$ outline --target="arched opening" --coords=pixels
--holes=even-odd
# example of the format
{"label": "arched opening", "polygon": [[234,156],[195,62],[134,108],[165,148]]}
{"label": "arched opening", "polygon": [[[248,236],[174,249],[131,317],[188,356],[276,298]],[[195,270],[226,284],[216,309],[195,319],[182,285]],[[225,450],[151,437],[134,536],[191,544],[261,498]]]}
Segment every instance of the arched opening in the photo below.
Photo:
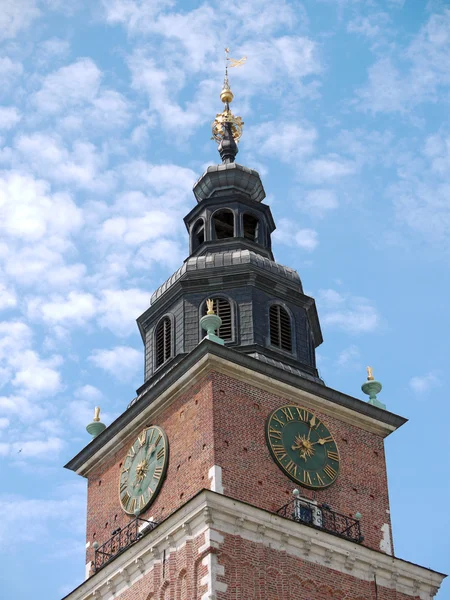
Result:
{"label": "arched opening", "polygon": [[[218,336],[225,341],[232,341],[233,337],[232,314],[232,308],[230,303],[227,299],[223,298],[213,298],[213,309],[215,314],[219,316],[222,320],[222,325],[217,332]],[[203,315],[205,315],[207,310],[206,303],[205,301],[203,308]]]}
{"label": "arched opening", "polygon": [[156,345],[156,366],[157,368],[166,362],[172,355],[172,325],[170,317],[164,317],[159,323],[156,329],[155,337]]}
{"label": "arched opening", "polygon": [[254,242],[258,242],[259,232],[259,220],[251,214],[243,214],[243,220],[244,238]]}
{"label": "arched opening", "polygon": [[214,213],[213,218],[213,222],[215,239],[225,239],[234,237],[234,215],[232,211],[228,210],[222,210]]}
{"label": "arched opening", "polygon": [[289,315],[285,308],[278,304],[273,304],[270,308],[269,318],[270,324],[270,341],[271,345],[292,353],[292,341],[291,320]]}
{"label": "arched opening", "polygon": [[205,230],[204,223],[203,219],[199,219],[193,227],[191,237],[192,235],[192,251],[195,251],[200,245],[204,243],[205,239]]}

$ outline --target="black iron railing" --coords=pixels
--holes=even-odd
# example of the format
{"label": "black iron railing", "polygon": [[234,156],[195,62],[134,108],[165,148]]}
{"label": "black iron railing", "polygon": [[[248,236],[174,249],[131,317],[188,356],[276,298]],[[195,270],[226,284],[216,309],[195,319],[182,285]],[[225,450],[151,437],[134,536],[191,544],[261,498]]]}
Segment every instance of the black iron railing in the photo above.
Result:
{"label": "black iron railing", "polygon": [[362,543],[364,539],[361,533],[360,521],[356,519],[333,511],[327,504],[318,505],[303,499],[295,498],[277,511],[279,515],[318,529],[320,529],[358,543]]}
{"label": "black iron railing", "polygon": [[94,572],[96,572],[104,566],[110,561],[157,526],[157,522],[151,522],[137,517],[124,527],[116,529],[110,539],[100,546],[93,545],[95,549],[94,562]]}

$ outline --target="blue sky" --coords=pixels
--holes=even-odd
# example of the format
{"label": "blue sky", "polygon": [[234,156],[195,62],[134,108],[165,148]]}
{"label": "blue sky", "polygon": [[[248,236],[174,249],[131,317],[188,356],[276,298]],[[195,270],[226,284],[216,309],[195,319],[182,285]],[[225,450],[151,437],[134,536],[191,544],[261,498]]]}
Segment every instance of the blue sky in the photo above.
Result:
{"label": "blue sky", "polygon": [[[124,410],[143,380],[143,349],[134,319],[147,307],[152,291],[180,265],[189,251],[182,217],[195,205],[191,186],[208,165],[219,161],[215,143],[210,140],[210,123],[221,108],[219,96],[223,75],[223,48],[230,45],[233,57],[248,56],[245,67],[231,71],[234,111],[246,122],[237,161],[260,171],[277,225],[273,248],[278,262],[297,268],[307,292],[316,298],[325,341],[318,351],[320,372],[327,385],[361,398],[367,363],[385,386],[380,397],[389,409],[411,420],[386,442],[395,548],[397,556],[444,572],[449,569],[449,485],[448,468],[449,406],[446,392],[449,355],[450,161],[450,8],[447,2],[408,0],[306,0],[302,2],[256,0],[194,3],[165,0],[107,0],[95,2],[59,0],[3,0],[0,13],[0,408],[1,505],[4,510],[0,524],[1,588],[5,598],[56,600],[81,582],[84,574],[85,482],[61,466],[89,441],[84,429],[98,403],[108,423]],[[450,584],[444,583],[437,599],[450,598]]]}

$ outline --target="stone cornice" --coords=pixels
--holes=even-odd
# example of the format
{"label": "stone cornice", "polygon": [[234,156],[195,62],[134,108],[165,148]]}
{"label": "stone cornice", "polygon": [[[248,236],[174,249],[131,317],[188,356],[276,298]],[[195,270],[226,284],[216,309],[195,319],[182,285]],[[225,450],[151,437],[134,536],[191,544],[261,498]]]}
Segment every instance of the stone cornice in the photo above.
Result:
{"label": "stone cornice", "polygon": [[144,421],[154,420],[161,412],[181,394],[194,385],[200,378],[213,371],[220,372],[310,408],[318,410],[361,428],[385,437],[404,423],[406,419],[320,384],[290,373],[246,355],[204,339],[200,344],[163,378],[147,391],[143,391],[135,403],[131,406],[65,466],[81,475],[87,476],[91,469],[98,466],[112,452],[120,448],[123,441],[131,434],[137,435]]}
{"label": "stone cornice", "polygon": [[237,535],[247,540],[262,544],[275,550],[282,550],[305,561],[324,566],[366,581],[373,581],[375,573],[378,586],[394,589],[405,594],[418,597],[422,600],[430,600],[436,594],[445,575],[334,536],[321,530],[317,530],[244,503],[207,490],[203,490],[147,535],[66,596],[65,600],[87,600],[93,598],[111,600],[117,597],[152,569],[155,564],[161,561],[161,557],[182,547],[187,541],[205,533],[210,546],[220,547],[220,537],[213,533]]}

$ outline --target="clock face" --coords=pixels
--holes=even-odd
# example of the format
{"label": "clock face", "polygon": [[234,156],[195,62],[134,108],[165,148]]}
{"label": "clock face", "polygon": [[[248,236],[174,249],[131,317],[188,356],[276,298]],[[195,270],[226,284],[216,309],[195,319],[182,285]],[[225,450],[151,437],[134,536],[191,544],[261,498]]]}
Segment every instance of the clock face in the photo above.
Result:
{"label": "clock face", "polygon": [[152,426],[144,429],[132,445],[127,454],[120,473],[119,486],[119,492],[121,505],[124,511],[129,514],[135,514],[137,510],[142,513],[156,497],[162,485],[167,469],[169,453],[168,439],[164,431],[159,426]]}
{"label": "clock face", "polygon": [[339,471],[339,455],[337,446],[327,427],[309,410],[296,405],[285,405],[272,412],[267,422],[266,431],[267,442],[272,455],[277,464],[292,480],[305,487],[315,489],[326,488],[336,481]]}

